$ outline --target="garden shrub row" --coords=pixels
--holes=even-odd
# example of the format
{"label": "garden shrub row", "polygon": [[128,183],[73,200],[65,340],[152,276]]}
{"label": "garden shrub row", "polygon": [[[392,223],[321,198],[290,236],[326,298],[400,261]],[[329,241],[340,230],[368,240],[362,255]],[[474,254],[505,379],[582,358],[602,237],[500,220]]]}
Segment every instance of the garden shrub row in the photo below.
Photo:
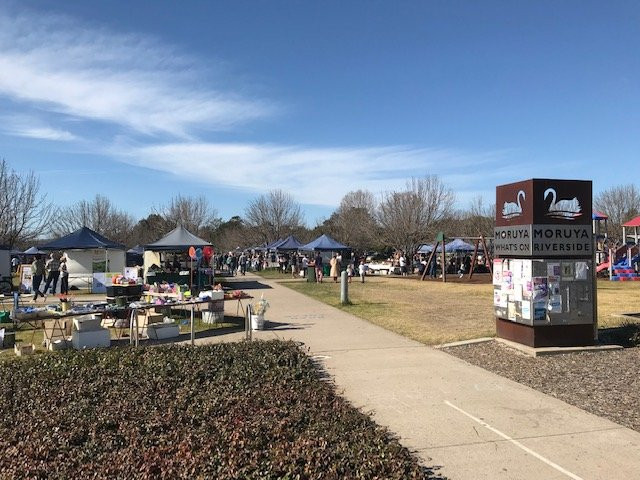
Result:
{"label": "garden shrub row", "polygon": [[4,384],[0,394],[0,478],[108,478],[325,479],[426,478],[431,474],[384,429],[336,395],[334,385],[323,380],[312,360],[293,343],[272,341],[189,347],[117,348],[93,351],[46,354],[0,362],[0,378]]}

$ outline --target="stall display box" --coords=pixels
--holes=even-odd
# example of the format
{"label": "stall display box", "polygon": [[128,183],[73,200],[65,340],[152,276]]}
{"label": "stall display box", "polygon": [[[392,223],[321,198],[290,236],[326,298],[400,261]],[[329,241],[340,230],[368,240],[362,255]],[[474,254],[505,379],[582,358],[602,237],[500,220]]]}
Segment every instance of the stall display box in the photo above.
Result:
{"label": "stall display box", "polygon": [[177,337],[180,335],[179,328],[177,324],[173,323],[154,323],[156,324],[151,324],[146,327],[146,332],[149,339],[158,340]]}
{"label": "stall display box", "polygon": [[89,348],[106,347],[110,347],[111,342],[109,329],[101,328],[96,330],[88,330],[82,331],[74,330],[72,334],[72,344],[74,349],[79,350]]}

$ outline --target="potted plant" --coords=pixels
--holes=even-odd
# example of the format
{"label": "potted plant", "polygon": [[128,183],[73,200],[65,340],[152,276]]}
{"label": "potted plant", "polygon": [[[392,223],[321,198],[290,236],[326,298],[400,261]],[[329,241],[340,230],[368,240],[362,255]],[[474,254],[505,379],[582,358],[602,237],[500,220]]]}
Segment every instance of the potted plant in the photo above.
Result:
{"label": "potted plant", "polygon": [[260,300],[252,304],[251,322],[251,326],[253,330],[262,330],[264,327],[264,316],[266,312],[270,305],[262,294]]}

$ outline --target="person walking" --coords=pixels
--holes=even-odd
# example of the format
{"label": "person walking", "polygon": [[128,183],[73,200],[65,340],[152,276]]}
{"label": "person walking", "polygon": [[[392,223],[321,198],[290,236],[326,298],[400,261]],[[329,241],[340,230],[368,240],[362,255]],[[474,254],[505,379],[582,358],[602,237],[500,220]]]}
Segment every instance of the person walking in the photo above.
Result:
{"label": "person walking", "polygon": [[60,258],[60,275],[61,287],[60,291],[61,295],[68,295],[69,286],[68,283],[69,275],[65,257]]}
{"label": "person walking", "polygon": [[45,284],[44,291],[45,295],[46,295],[51,285],[51,294],[55,294],[57,288],[57,284],[60,274],[60,261],[55,253],[50,253],[50,260],[46,263],[46,268],[48,272],[47,279]]}
{"label": "person walking", "polygon": [[323,277],[323,260],[320,252],[318,252],[314,260],[316,273],[316,278],[318,282],[318,283],[322,283]]}
{"label": "person walking", "polygon": [[42,282],[44,276],[45,270],[45,265],[44,261],[40,255],[37,255],[31,265],[32,273],[32,286],[34,294],[33,301],[37,301],[38,295],[40,295],[46,299],[46,295],[40,291],[40,286]]}
{"label": "person walking", "polygon": [[364,283],[365,281],[366,267],[364,263],[361,259],[358,269],[361,281],[361,283]]}
{"label": "person walking", "polygon": [[247,259],[247,255],[243,252],[242,252],[239,258],[240,270],[242,276],[246,275]]}
{"label": "person walking", "polygon": [[340,264],[338,260],[336,255],[334,254],[330,260],[330,275],[333,279],[334,283],[337,283],[337,279],[339,270],[340,268]]}

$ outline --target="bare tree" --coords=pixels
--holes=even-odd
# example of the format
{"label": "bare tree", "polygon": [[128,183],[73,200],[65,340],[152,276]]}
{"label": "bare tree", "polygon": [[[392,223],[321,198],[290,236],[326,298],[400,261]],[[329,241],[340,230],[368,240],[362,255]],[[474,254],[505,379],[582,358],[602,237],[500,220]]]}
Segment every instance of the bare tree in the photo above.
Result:
{"label": "bare tree", "polygon": [[32,172],[24,174],[19,174],[8,166],[7,162],[3,158],[0,162],[0,243],[12,248],[18,245],[23,245],[39,237],[49,225],[52,217],[53,207],[51,203],[47,201],[46,195],[40,193],[40,183],[38,177]]}
{"label": "bare tree", "polygon": [[154,242],[162,237],[175,227],[159,215],[153,213],[142,219],[133,227],[130,239],[130,245],[144,245]]}
{"label": "bare tree", "polygon": [[342,200],[339,207],[329,219],[327,223],[330,229],[330,233],[338,240],[358,251],[363,252],[376,246],[379,242],[379,229],[375,218],[376,204],[374,196],[371,192],[364,190],[358,190],[347,193]]}
{"label": "bare tree", "polygon": [[608,222],[609,236],[614,239],[618,239],[622,240],[622,224],[640,214],[640,192],[633,183],[625,185],[615,186],[601,192],[595,196],[593,204],[595,209],[605,213],[609,218]]}
{"label": "bare tree", "polygon": [[194,197],[178,195],[171,199],[168,204],[158,209],[154,209],[154,213],[162,216],[174,229],[177,225],[181,225],[193,233],[199,235],[201,234],[204,228],[214,226],[217,221],[217,213],[216,209],[212,207],[204,195]]}
{"label": "bare tree", "polygon": [[461,234],[467,236],[475,236],[482,235],[486,238],[490,238],[494,236],[495,218],[495,204],[486,205],[481,195],[472,199],[468,210],[464,211],[461,216],[461,225],[462,229]]}
{"label": "bare tree", "polygon": [[258,197],[249,204],[245,211],[246,223],[253,231],[256,237],[254,240],[258,242],[271,242],[287,235],[302,227],[303,219],[300,206],[289,193],[276,189]]}
{"label": "bare tree", "polygon": [[433,237],[435,224],[450,214],[455,198],[453,191],[444,185],[437,175],[429,175],[418,179],[414,178],[408,181],[404,191],[396,191],[383,194],[383,197],[378,209],[378,219],[382,229],[383,238],[392,246],[411,254],[427,238]]}
{"label": "bare tree", "polygon": [[52,227],[53,235],[60,236],[68,234],[85,226],[111,239],[127,243],[134,227],[135,221],[131,215],[116,208],[107,197],[98,194],[92,201],[83,200],[60,209],[56,216],[57,217]]}

